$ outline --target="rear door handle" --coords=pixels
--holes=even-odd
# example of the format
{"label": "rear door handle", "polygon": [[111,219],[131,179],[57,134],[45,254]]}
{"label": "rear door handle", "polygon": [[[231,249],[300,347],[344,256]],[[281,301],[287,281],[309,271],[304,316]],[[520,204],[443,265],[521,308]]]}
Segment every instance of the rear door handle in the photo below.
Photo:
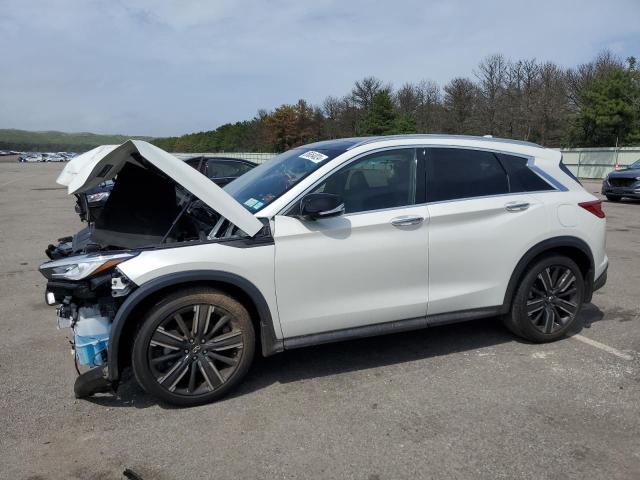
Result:
{"label": "rear door handle", "polygon": [[424,218],[419,216],[410,216],[399,216],[392,219],[391,222],[392,225],[397,227],[414,225],[422,223],[424,220]]}
{"label": "rear door handle", "polygon": [[508,211],[512,212],[523,211],[528,209],[530,205],[530,203],[526,202],[522,202],[516,201],[514,202],[510,202],[505,205],[505,209]]}

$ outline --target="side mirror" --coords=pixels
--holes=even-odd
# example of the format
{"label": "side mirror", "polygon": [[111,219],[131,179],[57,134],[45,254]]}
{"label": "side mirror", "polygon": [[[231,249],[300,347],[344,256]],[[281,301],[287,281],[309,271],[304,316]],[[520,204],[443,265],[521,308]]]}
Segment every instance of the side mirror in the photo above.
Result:
{"label": "side mirror", "polygon": [[300,215],[311,219],[315,219],[332,217],[342,215],[345,210],[344,203],[340,195],[325,193],[313,193],[307,195],[302,198],[300,206]]}

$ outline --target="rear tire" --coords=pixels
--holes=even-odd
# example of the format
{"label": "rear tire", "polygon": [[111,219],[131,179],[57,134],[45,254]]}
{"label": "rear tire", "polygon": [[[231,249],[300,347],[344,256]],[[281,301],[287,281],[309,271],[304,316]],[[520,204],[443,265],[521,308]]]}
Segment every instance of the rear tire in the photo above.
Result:
{"label": "rear tire", "polygon": [[149,311],[135,339],[132,355],[132,366],[137,381],[147,392],[163,402],[179,406],[192,406],[208,403],[223,397],[241,381],[246,374],[252,362],[255,350],[255,334],[253,324],[247,311],[235,298],[213,289],[197,288],[178,291],[162,300]]}
{"label": "rear tire", "polygon": [[606,197],[609,201],[613,202],[617,202],[621,201],[622,196],[610,195],[606,195]]}
{"label": "rear tire", "polygon": [[512,301],[510,312],[503,317],[503,322],[508,329],[516,335],[536,343],[541,343],[554,341],[565,336],[575,323],[583,302],[585,291],[584,279],[580,270],[574,261],[567,257],[559,255],[550,255],[538,259],[528,268],[520,281]]}

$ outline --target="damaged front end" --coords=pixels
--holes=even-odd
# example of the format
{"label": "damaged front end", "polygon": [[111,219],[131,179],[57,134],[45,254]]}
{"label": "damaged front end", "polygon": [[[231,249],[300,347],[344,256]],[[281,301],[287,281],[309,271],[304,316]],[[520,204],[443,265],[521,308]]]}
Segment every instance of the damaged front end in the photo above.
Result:
{"label": "damaged front end", "polygon": [[135,256],[138,252],[114,252],[106,254],[90,254],[74,256],[45,263],[40,268],[40,272],[47,278],[46,303],[50,305],[58,305],[56,312],[58,328],[70,328],[72,333],[70,338],[75,365],[79,375],[74,386],[76,397],[80,398],[94,393],[108,391],[113,386],[107,379],[107,350],[112,322],[123,300],[136,286],[117,269],[117,265]]}
{"label": "damaged front end", "polygon": [[58,183],[68,186],[68,193],[78,196],[107,181],[112,182],[113,186],[99,216],[86,215],[86,209],[79,212],[88,225],[75,235],[59,239],[56,245],[49,245],[45,253],[51,259],[40,267],[41,273],[47,278],[46,303],[57,306],[58,328],[71,327],[71,340],[78,377],[74,388],[77,398],[110,389],[108,348],[112,323],[123,302],[137,286],[118,269],[118,265],[147,250],[254,236],[265,226],[230,196],[198,171],[175,157],[146,142],[131,140],[122,145],[99,147],[72,160],[58,177]]}

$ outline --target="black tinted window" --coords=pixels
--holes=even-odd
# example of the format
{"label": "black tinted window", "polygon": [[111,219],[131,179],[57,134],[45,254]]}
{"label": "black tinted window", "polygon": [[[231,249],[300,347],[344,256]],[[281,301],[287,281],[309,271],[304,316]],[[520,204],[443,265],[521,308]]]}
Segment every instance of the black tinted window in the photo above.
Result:
{"label": "black tinted window", "polygon": [[215,160],[213,159],[208,161],[207,175],[211,178],[238,177],[251,169],[251,166],[241,162],[227,161]]}
{"label": "black tinted window", "polygon": [[429,202],[500,194],[509,192],[507,177],[506,173],[493,153],[466,149],[438,148],[432,148],[427,151],[427,198]]}
{"label": "black tinted window", "polygon": [[508,173],[510,186],[510,191],[515,193],[520,192],[550,190],[554,189],[548,183],[527,167],[527,160],[521,157],[497,153],[497,155]]}
{"label": "black tinted window", "polygon": [[349,213],[412,205],[416,203],[416,178],[417,164],[413,149],[398,149],[372,154],[354,162],[330,176],[315,189],[313,193],[323,192],[337,194],[343,198],[345,205],[345,213]]}
{"label": "black tinted window", "polygon": [[186,160],[185,159],[185,163],[186,163],[193,168],[198,170],[202,172],[206,161],[200,157],[196,157],[198,158],[194,158]]}

